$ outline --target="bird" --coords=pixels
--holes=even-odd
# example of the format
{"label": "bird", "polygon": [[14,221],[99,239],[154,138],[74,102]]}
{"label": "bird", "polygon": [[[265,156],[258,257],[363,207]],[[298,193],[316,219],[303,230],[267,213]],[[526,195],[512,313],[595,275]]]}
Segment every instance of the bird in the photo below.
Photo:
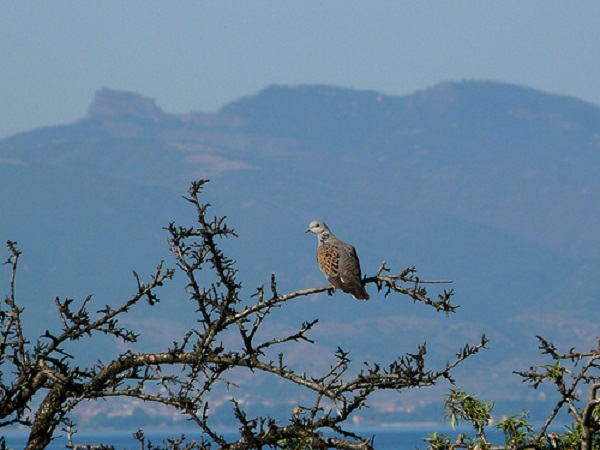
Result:
{"label": "bird", "polygon": [[359,259],[356,251],[353,246],[342,241],[332,234],[327,225],[321,221],[315,220],[310,223],[306,233],[310,232],[316,235],[318,239],[317,261],[320,268],[325,276],[334,287],[352,295],[356,300],[369,300],[369,296],[362,283],[362,277]]}

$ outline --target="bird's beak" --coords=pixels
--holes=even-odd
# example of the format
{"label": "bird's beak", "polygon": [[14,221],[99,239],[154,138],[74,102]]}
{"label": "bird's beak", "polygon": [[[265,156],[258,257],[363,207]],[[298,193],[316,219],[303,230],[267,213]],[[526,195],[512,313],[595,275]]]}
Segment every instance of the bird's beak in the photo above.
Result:
{"label": "bird's beak", "polygon": [[311,232],[311,229],[309,228],[304,232],[306,233]]}

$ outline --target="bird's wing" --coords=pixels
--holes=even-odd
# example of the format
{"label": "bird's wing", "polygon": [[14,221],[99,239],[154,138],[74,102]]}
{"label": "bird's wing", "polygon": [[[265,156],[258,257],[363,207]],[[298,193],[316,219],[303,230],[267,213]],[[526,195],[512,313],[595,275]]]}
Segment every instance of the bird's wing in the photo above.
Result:
{"label": "bird's wing", "polygon": [[339,250],[340,259],[338,272],[343,283],[347,285],[353,285],[358,282],[360,285],[361,273],[360,262],[354,247],[348,244],[340,247]]}
{"label": "bird's wing", "polygon": [[339,277],[342,284],[341,289],[345,292],[352,294],[357,300],[369,300],[369,296],[362,283],[362,277],[359,258],[354,247],[343,242],[340,248]]}

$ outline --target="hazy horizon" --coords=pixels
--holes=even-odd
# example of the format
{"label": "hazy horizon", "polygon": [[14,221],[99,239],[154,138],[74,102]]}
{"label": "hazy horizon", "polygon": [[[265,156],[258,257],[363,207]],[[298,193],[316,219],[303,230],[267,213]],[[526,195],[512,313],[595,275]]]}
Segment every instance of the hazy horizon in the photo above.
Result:
{"label": "hazy horizon", "polygon": [[78,3],[74,2],[30,3],[8,2],[0,5],[0,51],[5,62],[0,87],[3,106],[0,118],[0,138],[39,127],[67,123],[84,116],[95,91],[102,88],[133,91],[152,98],[168,113],[187,113],[195,110],[210,112],[242,96],[251,95],[272,84],[323,84],[361,90],[373,90],[391,95],[406,95],[444,81],[487,80],[512,83],[600,104],[600,87],[597,82],[600,63],[594,52],[600,37],[597,19],[600,15],[600,4],[591,1],[549,4],[540,0],[523,3],[437,2],[391,2],[365,3],[357,1],[305,2],[300,3],[273,1],[249,4],[238,2],[199,2],[174,5],[156,1],[120,3],[113,0],[101,3]]}

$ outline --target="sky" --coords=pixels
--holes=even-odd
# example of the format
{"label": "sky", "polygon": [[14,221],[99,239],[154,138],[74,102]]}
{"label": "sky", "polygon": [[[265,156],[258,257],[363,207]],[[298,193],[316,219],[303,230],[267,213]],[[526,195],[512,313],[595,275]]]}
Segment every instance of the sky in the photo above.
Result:
{"label": "sky", "polygon": [[540,0],[516,1],[391,1],[323,0],[189,1],[169,2],[149,0],[106,0],[99,2],[78,0],[26,1],[7,0],[0,2],[0,138],[39,127],[69,123],[84,117],[96,91],[102,88],[133,91],[152,98],[167,113],[210,112],[238,98],[254,94],[272,84],[323,84],[362,90],[373,90],[392,95],[406,95],[445,81],[481,79],[507,82],[576,97],[600,106],[600,1],[581,0],[577,2]]}

